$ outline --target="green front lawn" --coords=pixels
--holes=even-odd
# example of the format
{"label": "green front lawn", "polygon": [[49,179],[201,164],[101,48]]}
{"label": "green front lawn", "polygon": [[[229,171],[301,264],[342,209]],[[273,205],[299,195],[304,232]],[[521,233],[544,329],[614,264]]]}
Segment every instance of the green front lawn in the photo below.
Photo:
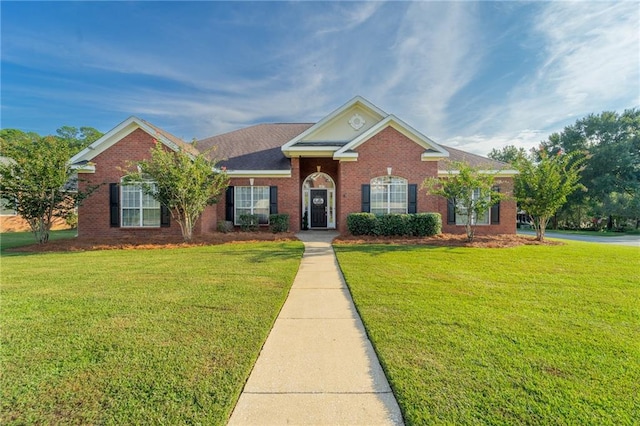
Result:
{"label": "green front lawn", "polygon": [[303,250],[300,242],[282,243],[250,243],[174,249],[94,251],[7,256],[2,259],[0,375],[0,424],[225,424],[293,281]]}
{"label": "green front lawn", "polygon": [[390,381],[408,424],[562,424],[623,425],[640,423],[640,256],[637,248],[572,242],[561,246],[527,246],[505,249],[457,248],[374,245],[335,245],[336,253],[358,309]]}
{"label": "green front lawn", "polygon": [[[3,233],[0,233],[0,252],[4,251],[5,249],[28,245],[35,244],[37,243],[33,233],[29,232],[7,232]],[[77,234],[77,230],[73,229],[68,230],[63,230],[51,231],[49,237],[50,241],[61,239],[65,239],[74,238]]]}

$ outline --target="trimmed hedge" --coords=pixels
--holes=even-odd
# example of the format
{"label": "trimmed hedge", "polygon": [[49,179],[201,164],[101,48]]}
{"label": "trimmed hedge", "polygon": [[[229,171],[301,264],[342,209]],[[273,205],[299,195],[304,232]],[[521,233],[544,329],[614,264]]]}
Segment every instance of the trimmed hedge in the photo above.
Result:
{"label": "trimmed hedge", "polygon": [[441,233],[442,227],[441,215],[437,213],[401,214],[393,214],[375,215],[371,213],[352,213],[347,216],[347,227],[349,232],[353,235],[363,235],[404,236],[417,236],[422,237],[436,235]]}
{"label": "trimmed hedge", "polygon": [[259,216],[256,214],[239,214],[239,222],[241,230],[246,232],[250,232],[257,231],[259,227]]}
{"label": "trimmed hedge", "polygon": [[376,233],[377,225],[377,220],[375,215],[371,213],[352,213],[347,216],[347,227],[349,232],[353,235],[379,235]]}
{"label": "trimmed hedge", "polygon": [[269,229],[274,233],[289,232],[289,214],[271,214],[269,217]]}
{"label": "trimmed hedge", "polygon": [[411,215],[411,223],[412,235],[421,237],[437,235],[442,232],[442,224],[441,215],[438,213],[419,213]]}

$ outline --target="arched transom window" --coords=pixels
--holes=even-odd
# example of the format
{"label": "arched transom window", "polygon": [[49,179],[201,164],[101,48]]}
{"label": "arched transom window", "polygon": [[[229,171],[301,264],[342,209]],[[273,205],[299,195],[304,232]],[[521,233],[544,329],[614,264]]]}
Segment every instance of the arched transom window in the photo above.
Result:
{"label": "arched transom window", "polygon": [[398,213],[407,213],[408,209],[407,186],[407,180],[403,178],[394,176],[380,176],[372,179],[370,183],[370,212],[375,214]]}

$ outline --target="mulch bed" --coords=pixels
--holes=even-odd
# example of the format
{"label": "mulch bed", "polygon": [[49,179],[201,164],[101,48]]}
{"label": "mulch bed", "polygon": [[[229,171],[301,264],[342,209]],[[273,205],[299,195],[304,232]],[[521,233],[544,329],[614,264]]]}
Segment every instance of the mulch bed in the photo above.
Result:
{"label": "mulch bed", "polygon": [[540,242],[534,239],[536,237],[509,234],[493,235],[476,235],[473,242],[468,242],[465,234],[442,234],[430,237],[401,237],[363,236],[341,235],[333,241],[345,244],[391,244],[424,245],[450,247],[467,247],[490,248],[505,248],[526,245],[560,245],[564,243],[556,241],[546,241]]}
{"label": "mulch bed", "polygon": [[[42,245],[36,244],[9,249],[10,252],[59,252],[70,251],[151,249],[180,248],[209,245],[249,242],[278,241],[288,241],[297,240],[294,233],[283,233],[275,234],[268,232],[232,232],[230,233],[216,233],[194,237],[192,242],[186,243],[179,238],[163,237],[106,239],[79,238],[55,240]],[[554,241],[537,242],[534,237],[508,234],[502,235],[477,235],[472,243],[468,243],[465,235],[443,234],[431,237],[380,237],[341,235],[333,241],[343,244],[397,244],[454,247],[506,248],[524,245],[556,245],[564,243]]]}

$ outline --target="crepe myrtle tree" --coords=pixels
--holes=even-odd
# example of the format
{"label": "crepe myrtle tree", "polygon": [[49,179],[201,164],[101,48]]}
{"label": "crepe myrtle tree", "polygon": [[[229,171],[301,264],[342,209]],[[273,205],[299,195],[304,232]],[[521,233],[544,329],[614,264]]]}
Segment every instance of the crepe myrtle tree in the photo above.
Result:
{"label": "crepe myrtle tree", "polygon": [[45,244],[49,239],[49,234],[55,218],[66,219],[75,213],[76,207],[98,187],[92,186],[81,192],[77,188],[77,174],[68,161],[75,152],[75,147],[68,141],[52,136],[41,137],[34,133],[9,134],[5,132],[0,139],[0,148],[4,158],[0,165],[0,192],[7,206],[14,209],[28,224],[38,243]]}
{"label": "crepe myrtle tree", "polygon": [[578,189],[586,190],[585,186],[580,183],[580,173],[584,168],[583,163],[590,157],[577,151],[566,155],[561,151],[551,155],[543,146],[538,153],[538,162],[528,158],[521,158],[516,164],[519,174],[515,177],[514,192],[521,208],[527,212],[532,218],[532,225],[536,232],[537,241],[543,241],[547,224],[551,218],[567,201],[567,197]]}
{"label": "crepe myrtle tree", "polygon": [[448,162],[448,172],[446,176],[434,178],[426,178],[421,186],[429,194],[442,196],[451,202],[457,216],[464,218],[464,224],[468,242],[473,242],[477,223],[477,218],[482,217],[488,212],[493,205],[499,203],[506,195],[498,191],[496,186],[501,182],[495,179],[496,173],[472,167],[467,162]]}
{"label": "crepe myrtle tree", "polygon": [[136,184],[141,186],[143,191],[168,208],[173,218],[180,226],[184,241],[191,241],[193,237],[193,229],[197,220],[207,206],[216,203],[219,196],[228,186],[229,180],[224,168],[217,170],[217,160],[208,158],[209,152],[195,154],[180,148],[176,151],[167,149],[160,143],[156,142],[151,151],[151,158],[132,164],[124,182],[126,184]]}

